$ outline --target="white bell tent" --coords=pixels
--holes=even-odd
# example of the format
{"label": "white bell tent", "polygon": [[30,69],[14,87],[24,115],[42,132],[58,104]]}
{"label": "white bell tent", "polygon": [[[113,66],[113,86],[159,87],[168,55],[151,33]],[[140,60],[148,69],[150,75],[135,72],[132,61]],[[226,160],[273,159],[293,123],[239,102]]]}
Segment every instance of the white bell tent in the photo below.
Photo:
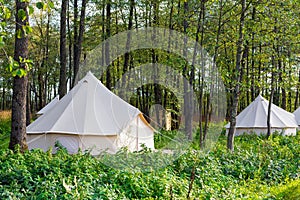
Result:
{"label": "white bell tent", "polygon": [[83,151],[89,150],[92,155],[96,155],[103,151],[111,153],[115,153],[122,147],[126,147],[131,151],[136,151],[141,149],[142,144],[149,148],[154,149],[154,130],[147,122],[140,111],[117,96],[109,90],[90,72],[71,90],[52,108],[27,127],[27,140],[29,149],[40,148],[46,151],[52,146],[55,153],[54,145],[57,141],[67,149],[69,153],[76,153],[80,149]]}
{"label": "white bell tent", "polygon": [[300,129],[300,107],[293,112],[295,113],[293,113],[296,119],[297,123]]}
{"label": "white bell tent", "polygon": [[[268,108],[269,102],[259,94],[258,97],[247,107],[237,116],[236,121],[236,131],[235,136],[242,135],[240,134],[246,133],[267,134],[267,124]],[[297,125],[296,120],[293,114],[273,104],[271,106],[271,114],[270,118],[271,126],[271,133],[274,133],[276,131],[285,135],[296,135],[296,131]],[[229,131],[230,123],[225,126],[226,128],[226,134]]]}
{"label": "white bell tent", "polygon": [[45,113],[55,107],[56,104],[59,100],[59,96],[56,96],[55,98],[44,107],[39,111],[38,110],[37,115],[41,115]]}

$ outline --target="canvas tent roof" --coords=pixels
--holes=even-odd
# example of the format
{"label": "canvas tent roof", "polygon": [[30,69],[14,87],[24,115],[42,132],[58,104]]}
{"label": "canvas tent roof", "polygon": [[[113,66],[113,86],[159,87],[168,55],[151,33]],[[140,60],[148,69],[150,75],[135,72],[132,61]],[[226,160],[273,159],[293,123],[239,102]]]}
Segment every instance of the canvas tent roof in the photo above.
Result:
{"label": "canvas tent roof", "polygon": [[41,116],[27,127],[27,134],[44,133],[60,133],[86,135],[115,135],[121,133],[123,129],[127,127],[130,122],[141,113],[138,109],[132,106],[117,96],[109,90],[89,71],[86,76],[68,93],[48,112]]}
{"label": "canvas tent roof", "polygon": [[52,102],[50,102],[39,111],[36,113],[39,115],[41,115],[45,113],[53,108],[54,108],[54,107],[59,100],[59,96],[56,96],[55,98],[50,101]]}
{"label": "canvas tent roof", "polygon": [[300,125],[300,106],[299,108],[295,110],[293,114],[294,114],[295,117],[298,125]]}
{"label": "canvas tent roof", "polygon": [[[258,97],[247,107],[237,116],[236,122],[236,128],[250,128],[254,127],[259,128],[267,128],[267,123],[268,109],[269,101],[268,101],[260,95],[258,95]],[[298,127],[294,116],[292,113],[288,112],[281,108],[273,104],[272,103],[271,110],[271,127],[274,128],[293,128]],[[229,128],[230,124],[229,123],[224,127]]]}

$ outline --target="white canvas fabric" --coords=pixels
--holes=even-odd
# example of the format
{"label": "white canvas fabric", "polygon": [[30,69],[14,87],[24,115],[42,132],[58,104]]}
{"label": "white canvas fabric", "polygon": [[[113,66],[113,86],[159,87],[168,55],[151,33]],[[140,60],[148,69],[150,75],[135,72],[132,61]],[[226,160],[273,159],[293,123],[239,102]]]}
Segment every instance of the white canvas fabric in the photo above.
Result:
{"label": "white canvas fabric", "polygon": [[[153,136],[154,132],[150,125],[144,120],[140,111],[117,96],[109,90],[89,71],[86,76],[67,94],[51,109],[27,127],[28,143],[30,149],[38,147],[47,150],[55,145],[56,140],[64,144],[71,154],[77,151],[75,149],[88,150],[92,150],[93,155],[97,154],[101,151],[106,150],[109,152],[114,153],[122,147],[128,145],[130,150],[138,150],[143,142],[148,148],[154,148]],[[123,135],[133,135],[133,142],[129,142],[122,139]],[[73,136],[77,138],[78,144],[72,139],[68,142],[67,137]],[[137,125],[137,120],[140,121]]]}
{"label": "white canvas fabric", "polygon": [[57,96],[53,99],[52,100],[51,102],[50,102],[44,107],[39,111],[36,113],[39,115],[41,115],[45,113],[53,108],[54,108],[54,107],[59,100],[59,96]]}
{"label": "white canvas fabric", "polygon": [[[239,135],[245,133],[250,133],[263,134],[267,133],[267,124],[268,108],[269,102],[259,94],[258,97],[247,107],[237,116],[236,121],[236,134],[234,135]],[[292,113],[288,112],[272,103],[271,110],[271,131],[273,132],[277,131],[286,135],[295,135],[297,126],[296,119]],[[225,126],[227,134],[230,126],[230,122]]]}
{"label": "white canvas fabric", "polygon": [[293,113],[296,119],[298,125],[300,128],[300,107],[297,109],[296,109]]}

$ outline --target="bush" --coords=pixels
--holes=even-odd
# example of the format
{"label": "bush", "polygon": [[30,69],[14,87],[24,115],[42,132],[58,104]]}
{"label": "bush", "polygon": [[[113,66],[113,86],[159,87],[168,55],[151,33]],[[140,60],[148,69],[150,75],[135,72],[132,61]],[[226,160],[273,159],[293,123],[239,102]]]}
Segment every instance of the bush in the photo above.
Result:
{"label": "bush", "polygon": [[[247,135],[236,138],[236,149],[234,153],[227,152],[224,144],[226,138],[221,137],[213,149],[207,153],[196,150],[191,147],[175,160],[159,151],[152,152],[148,149],[139,152],[129,153],[124,149],[113,156],[104,154],[98,157],[93,157],[88,154],[79,153],[75,155],[69,155],[65,149],[61,148],[55,155],[51,155],[51,150],[44,152],[38,149],[22,153],[14,153],[8,149],[0,150],[0,199],[137,199],[185,199],[190,189],[190,198],[207,199],[299,199],[300,155],[299,135],[292,137],[275,136],[268,140],[261,137]],[[149,160],[158,162],[157,168],[144,166]],[[122,168],[112,167],[127,159]],[[166,159],[170,162],[166,165]]]}

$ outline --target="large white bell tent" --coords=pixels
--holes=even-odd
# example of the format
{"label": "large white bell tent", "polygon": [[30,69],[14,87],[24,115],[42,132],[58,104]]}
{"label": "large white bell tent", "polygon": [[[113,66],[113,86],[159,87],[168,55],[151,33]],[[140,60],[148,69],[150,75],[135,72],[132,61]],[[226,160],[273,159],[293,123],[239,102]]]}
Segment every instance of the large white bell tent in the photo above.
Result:
{"label": "large white bell tent", "polygon": [[300,107],[293,112],[295,113],[293,113],[296,119],[298,125],[300,128]]}
{"label": "large white bell tent", "polygon": [[117,96],[109,90],[89,71],[86,76],[71,90],[61,99],[56,104],[53,108],[45,113],[27,127],[27,140],[29,149],[40,148],[46,151],[51,147],[55,150],[54,146],[57,141],[68,150],[69,153],[77,153],[79,149],[83,151],[89,150],[92,155],[96,155],[103,151],[114,153],[123,147],[127,147],[130,151],[134,151],[142,149],[142,144],[149,148],[154,149],[154,131],[144,118],[142,113],[136,108],[132,106]]}
{"label": "large white bell tent", "polygon": [[[237,116],[236,121],[236,131],[235,136],[242,135],[240,134],[246,133],[267,134],[267,124],[268,108],[269,102],[259,94],[258,97],[247,107]],[[271,106],[271,114],[270,118],[271,126],[271,133],[274,133],[276,131],[284,135],[295,135],[296,133],[297,123],[294,114],[290,113],[279,107],[273,104]],[[229,122],[226,126],[226,134],[229,131],[230,123]]]}
{"label": "large white bell tent", "polygon": [[37,115],[41,115],[45,113],[55,107],[56,104],[59,100],[59,96],[57,96],[53,99],[51,100],[53,101],[51,101],[44,107],[39,111],[38,110]]}

